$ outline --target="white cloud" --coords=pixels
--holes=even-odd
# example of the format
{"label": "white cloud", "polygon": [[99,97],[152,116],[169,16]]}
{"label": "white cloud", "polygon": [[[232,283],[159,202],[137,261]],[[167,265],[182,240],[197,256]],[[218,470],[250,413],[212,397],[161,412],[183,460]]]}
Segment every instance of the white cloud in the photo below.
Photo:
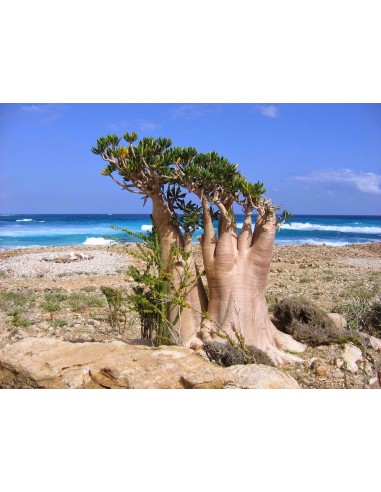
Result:
{"label": "white cloud", "polygon": [[32,105],[22,106],[21,108],[24,112],[31,113],[43,113],[44,111],[43,107],[33,104]]}
{"label": "white cloud", "polygon": [[45,123],[49,123],[56,120],[60,118],[65,109],[65,105],[61,104],[30,104],[21,106],[21,110],[25,113],[38,117],[39,120]]}
{"label": "white cloud", "polygon": [[371,172],[358,172],[347,169],[338,169],[336,170],[332,169],[328,170],[315,171],[307,175],[298,176],[294,176],[294,179],[302,181],[315,182],[338,183],[342,183],[350,185],[365,193],[381,194],[381,176]]}
{"label": "white cloud", "polygon": [[270,104],[268,105],[258,105],[256,106],[258,111],[264,116],[266,116],[274,119],[279,117],[280,112],[278,106],[274,104]]}
{"label": "white cloud", "polygon": [[188,104],[174,105],[174,107],[170,109],[170,113],[173,119],[177,119],[190,120],[196,118],[201,117],[219,112],[221,109],[221,105],[217,104],[210,104],[197,103],[193,104]]}
{"label": "white cloud", "polygon": [[142,118],[134,118],[130,120],[124,120],[120,121],[110,122],[106,125],[108,130],[120,132],[133,131],[139,130],[142,131],[147,131],[159,129],[161,126],[152,121]]}

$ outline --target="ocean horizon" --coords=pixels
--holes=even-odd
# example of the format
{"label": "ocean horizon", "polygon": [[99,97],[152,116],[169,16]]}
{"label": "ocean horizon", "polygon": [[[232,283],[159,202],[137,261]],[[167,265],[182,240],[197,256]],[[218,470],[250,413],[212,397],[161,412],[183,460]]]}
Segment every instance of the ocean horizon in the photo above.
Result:
{"label": "ocean horizon", "polygon": [[[121,232],[111,229],[112,226],[128,229],[137,233],[144,233],[150,230],[152,226],[149,214],[0,214],[0,249],[27,248],[47,246],[104,245],[113,244],[113,238],[124,241],[133,241],[135,238],[127,237]],[[342,246],[350,244],[360,244],[381,241],[381,215],[310,215],[304,214],[293,216],[289,224],[285,224],[276,234],[275,243],[279,245],[294,244],[310,244],[314,245],[325,244],[331,246]],[[236,213],[237,227],[242,227],[244,215]],[[197,242],[197,237],[202,234],[202,229],[198,229],[194,235],[194,242]]]}

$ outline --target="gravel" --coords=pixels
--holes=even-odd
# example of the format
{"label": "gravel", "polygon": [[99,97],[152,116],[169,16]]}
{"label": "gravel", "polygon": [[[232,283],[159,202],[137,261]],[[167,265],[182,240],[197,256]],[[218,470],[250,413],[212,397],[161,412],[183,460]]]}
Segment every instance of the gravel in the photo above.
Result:
{"label": "gravel", "polygon": [[[122,255],[105,251],[93,250],[87,250],[86,253],[92,258],[63,263],[45,260],[62,259],[63,253],[53,252],[24,254],[1,260],[0,265],[0,271],[7,276],[18,278],[28,277],[29,278],[53,278],[59,276],[72,276],[82,274],[111,275],[126,268],[126,257]],[[74,254],[78,253],[73,249]]]}
{"label": "gravel", "polygon": [[365,267],[375,269],[381,269],[381,258],[346,258],[342,260],[339,262],[355,266]]}

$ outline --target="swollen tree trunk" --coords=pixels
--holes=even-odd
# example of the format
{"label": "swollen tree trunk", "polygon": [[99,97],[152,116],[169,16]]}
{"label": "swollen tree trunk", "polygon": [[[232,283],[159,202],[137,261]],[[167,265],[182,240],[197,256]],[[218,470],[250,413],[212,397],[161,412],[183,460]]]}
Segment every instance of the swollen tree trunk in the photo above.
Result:
{"label": "swollen tree trunk", "polygon": [[[227,220],[222,220],[220,235],[215,246],[206,232],[202,244],[206,273],[209,289],[208,315],[210,320],[209,325],[216,332],[223,331],[234,339],[233,327],[243,335],[246,345],[253,345],[267,353],[277,365],[288,361],[300,361],[301,359],[283,351],[303,352],[306,346],[295,341],[292,337],[277,330],[271,321],[265,296],[266,281],[270,266],[276,227],[276,221],[275,217],[262,218],[259,214],[253,235],[251,228],[251,218],[247,215],[239,238],[234,224]],[[205,224],[206,230],[209,224]]]}
{"label": "swollen tree trunk", "polygon": [[[207,296],[196,265],[191,249],[191,237],[187,236],[183,237],[176,225],[172,223],[171,214],[166,205],[159,195],[152,196],[153,208],[152,215],[159,238],[161,247],[161,258],[167,271],[172,277],[172,282],[177,290],[187,274],[185,294],[185,302],[193,308],[181,307],[175,303],[168,305],[168,320],[176,331],[179,337],[178,342],[187,347],[198,340],[196,336],[200,329],[202,322],[202,313],[207,311]],[[178,261],[173,262],[172,253],[174,247],[182,251],[187,251],[190,257],[185,261],[179,258]]]}

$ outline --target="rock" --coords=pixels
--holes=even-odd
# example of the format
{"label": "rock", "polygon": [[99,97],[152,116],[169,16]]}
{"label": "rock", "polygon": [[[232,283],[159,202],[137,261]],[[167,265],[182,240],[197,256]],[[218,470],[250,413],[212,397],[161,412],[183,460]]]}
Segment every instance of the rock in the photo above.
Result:
{"label": "rock", "polygon": [[358,371],[358,367],[356,363],[358,361],[362,359],[362,354],[361,350],[357,347],[350,343],[349,343],[345,345],[344,350],[342,356],[344,360],[347,364],[347,368],[350,372],[354,373]]}
{"label": "rock", "polygon": [[341,314],[337,313],[326,313],[333,322],[336,328],[340,331],[342,331],[346,329],[347,327],[347,320]]}
{"label": "rock", "polygon": [[324,376],[328,373],[329,369],[327,366],[323,365],[320,365],[316,368],[315,373],[319,376]]}
{"label": "rock", "polygon": [[316,375],[320,376],[324,376],[328,373],[329,369],[329,368],[324,362],[321,358],[320,358],[315,357],[310,360],[309,368],[310,367]]}
{"label": "rock", "polygon": [[212,337],[209,330],[206,328],[201,328],[198,334],[198,337],[204,342],[212,340]]}
{"label": "rock", "polygon": [[0,350],[0,388],[174,388],[222,388],[234,383],[234,377],[229,371],[208,361],[185,348],[174,346],[149,347],[140,345],[132,345],[119,341],[113,341],[106,343],[94,342],[74,343],[48,338],[26,338],[12,345],[8,345]]}
{"label": "rock", "polygon": [[241,365],[231,366],[225,369],[234,377],[234,383],[227,386],[230,388],[262,389],[296,389],[300,388],[297,381],[280,369],[264,365],[256,364],[250,365]]}
{"label": "rock", "polygon": [[369,336],[370,346],[371,344],[372,349],[376,351],[381,352],[381,340],[375,337],[371,336]]}
{"label": "rock", "polygon": [[343,378],[344,375],[343,372],[339,369],[338,368],[331,371],[331,376],[335,378],[341,378],[339,379]]}

